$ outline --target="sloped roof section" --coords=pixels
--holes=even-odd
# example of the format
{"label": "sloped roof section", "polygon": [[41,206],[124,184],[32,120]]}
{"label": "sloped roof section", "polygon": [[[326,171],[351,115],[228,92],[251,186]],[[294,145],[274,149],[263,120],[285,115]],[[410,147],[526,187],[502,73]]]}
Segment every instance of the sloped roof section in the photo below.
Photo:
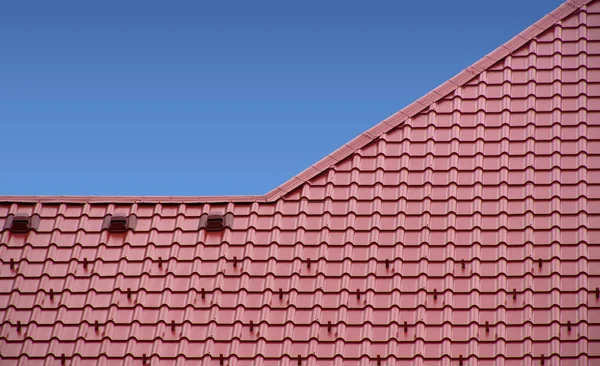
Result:
{"label": "sloped roof section", "polygon": [[[477,79],[480,74],[522,47],[532,42],[535,43],[537,37],[560,22],[564,18],[577,11],[591,0],[569,0],[537,22],[507,42],[432,91],[403,109],[394,114],[368,130],[285,183],[264,195],[267,201],[272,201],[285,195],[312,178],[353,154],[359,149],[377,139],[390,130],[412,122],[412,118],[421,112],[435,106],[437,102],[450,95],[455,95],[457,89],[471,81]],[[537,50],[532,49],[530,54],[535,55]],[[556,50],[556,54],[561,54],[561,50]],[[505,81],[510,83],[510,78]],[[560,34],[556,37],[560,39]],[[510,66],[506,69],[511,70]]]}
{"label": "sloped roof section", "polygon": [[[508,43],[433,92],[372,129],[267,196],[229,197],[0,197],[0,365],[306,365],[407,366],[446,365],[600,365],[600,1],[569,1]],[[224,212],[223,230],[206,231],[208,213]],[[119,217],[111,233],[110,217]]]}

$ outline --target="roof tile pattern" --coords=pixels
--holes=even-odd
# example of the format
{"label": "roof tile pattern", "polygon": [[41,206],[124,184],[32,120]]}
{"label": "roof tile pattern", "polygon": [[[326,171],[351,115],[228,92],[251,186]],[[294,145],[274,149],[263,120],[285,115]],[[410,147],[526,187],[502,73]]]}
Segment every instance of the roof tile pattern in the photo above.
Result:
{"label": "roof tile pattern", "polygon": [[[0,204],[0,227],[13,214],[40,215],[37,227],[25,233],[0,232],[0,364],[5,365],[116,365],[521,365],[600,365],[600,12],[599,0],[581,7],[520,48],[481,72],[447,95],[422,108],[405,123],[369,138],[371,142],[273,202],[229,203],[155,203],[11,202]],[[214,211],[234,214],[231,227],[217,233],[198,228],[202,214]],[[136,215],[135,227],[121,234],[102,229],[107,215]]]}

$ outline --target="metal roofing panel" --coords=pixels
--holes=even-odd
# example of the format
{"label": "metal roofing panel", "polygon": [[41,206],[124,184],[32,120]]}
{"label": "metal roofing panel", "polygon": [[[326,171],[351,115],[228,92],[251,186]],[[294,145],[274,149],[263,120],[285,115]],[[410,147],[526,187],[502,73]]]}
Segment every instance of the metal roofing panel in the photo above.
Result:
{"label": "metal roofing panel", "polygon": [[[563,364],[592,365],[600,361],[600,140],[600,32],[600,2],[571,1],[427,96],[382,123],[264,197],[20,197],[0,199],[0,227],[15,214],[40,215],[39,225],[23,234],[6,229],[0,232],[0,359],[2,364],[73,364],[232,365],[445,365],[457,364],[512,365]],[[211,212],[231,213],[233,225],[217,233],[199,229],[201,215]],[[135,215],[137,225],[123,233],[110,233],[102,227],[108,215]]]}

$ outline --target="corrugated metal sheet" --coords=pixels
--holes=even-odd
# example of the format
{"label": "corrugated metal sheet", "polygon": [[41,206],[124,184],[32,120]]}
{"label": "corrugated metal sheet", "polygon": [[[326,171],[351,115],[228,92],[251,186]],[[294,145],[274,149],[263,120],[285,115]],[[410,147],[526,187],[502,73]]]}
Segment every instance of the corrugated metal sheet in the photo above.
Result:
{"label": "corrugated metal sheet", "polygon": [[[436,88],[437,100],[428,96],[402,112],[403,122],[383,123],[269,195],[236,203],[234,199],[202,198],[199,204],[188,198],[132,199],[70,198],[1,198],[0,228],[11,214],[23,213],[40,215],[38,227],[25,233],[0,232],[0,364],[5,365],[105,364],[202,365],[524,365],[600,365],[600,61],[600,2],[570,1],[494,53],[485,69],[478,63],[452,80],[453,89]],[[198,229],[201,214],[214,211],[233,213],[232,227],[218,233]],[[136,215],[135,229],[111,234],[102,225],[109,214]]]}

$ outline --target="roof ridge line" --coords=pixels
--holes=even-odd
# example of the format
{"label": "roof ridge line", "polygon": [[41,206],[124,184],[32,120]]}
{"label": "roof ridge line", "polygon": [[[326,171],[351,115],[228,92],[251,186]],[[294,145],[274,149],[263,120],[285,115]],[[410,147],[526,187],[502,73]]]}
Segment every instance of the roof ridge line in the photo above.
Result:
{"label": "roof ridge line", "polygon": [[266,202],[265,196],[261,195],[203,196],[100,196],[88,195],[84,196],[56,195],[29,195],[25,196],[13,195],[7,195],[5,196],[0,196],[0,203],[58,203],[93,204],[119,203],[138,204],[150,203],[161,204],[198,204],[211,203],[215,204],[222,203],[243,203]]}
{"label": "roof ridge line", "polygon": [[80,204],[101,203],[155,203],[159,204],[192,203],[200,204],[207,203],[237,203],[272,202],[276,201],[332,166],[379,137],[383,134],[408,122],[411,118],[463,85],[486,70],[494,64],[518,49],[560,21],[594,0],[568,0],[518,34],[454,76],[412,103],[381,121],[295,176],[263,195],[190,196],[68,196],[60,195],[50,196],[30,195],[26,196],[12,195],[6,195],[0,196],[0,202],[17,203],[76,203]]}
{"label": "roof ridge line", "polygon": [[308,168],[264,195],[267,202],[276,200],[295,189],[303,183],[313,178],[333,165],[349,156],[353,153],[387,132],[406,123],[411,118],[483,72],[495,63],[504,58],[553,26],[559,21],[563,19],[593,0],[568,0],[539,20],[512,38],[454,76],[439,86],[399,111],[386,118]]}

